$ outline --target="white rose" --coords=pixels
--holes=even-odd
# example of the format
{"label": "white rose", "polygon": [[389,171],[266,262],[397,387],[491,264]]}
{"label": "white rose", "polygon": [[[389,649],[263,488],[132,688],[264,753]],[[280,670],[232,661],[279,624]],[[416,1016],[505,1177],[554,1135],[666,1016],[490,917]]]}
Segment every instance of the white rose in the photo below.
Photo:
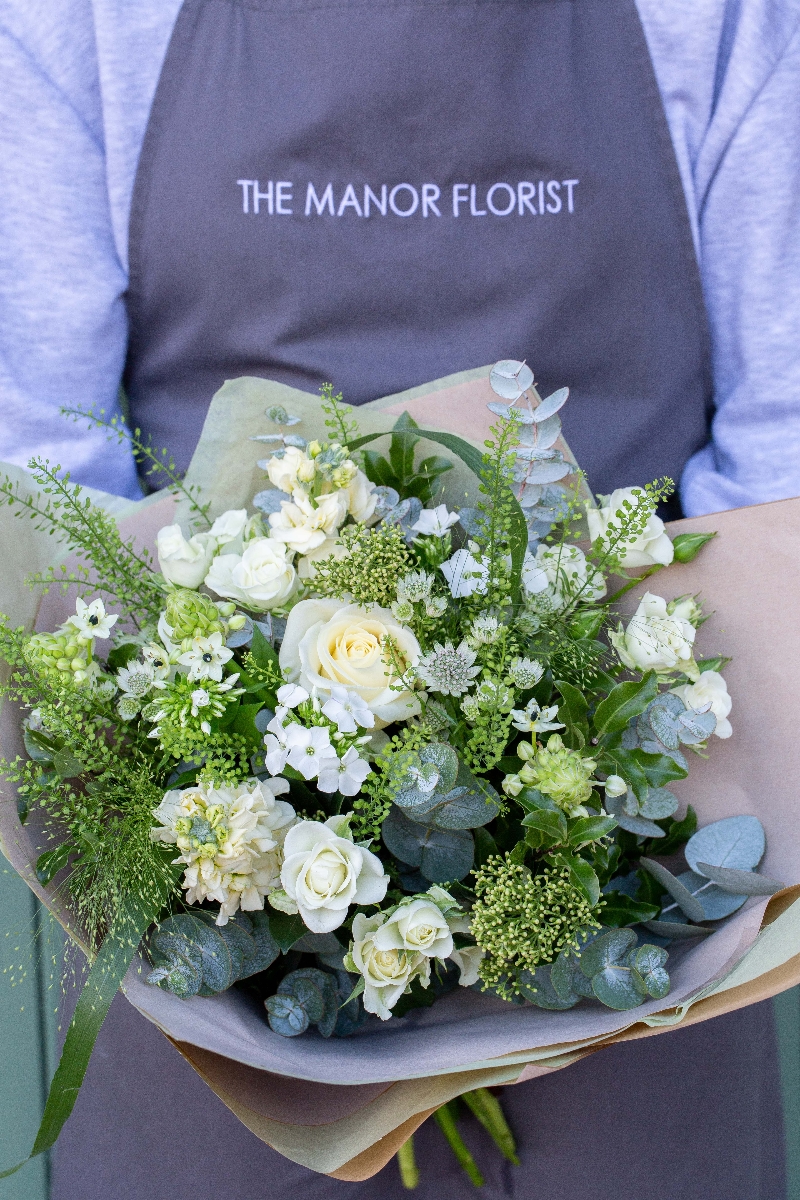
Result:
{"label": "white rose", "polygon": [[578,596],[582,602],[593,601],[603,596],[607,589],[601,573],[589,567],[583,551],[577,546],[572,545],[550,546],[540,543],[535,557],[527,551],[523,561],[522,576],[523,587],[527,595],[536,595],[549,591],[556,607],[563,607],[569,600]]}
{"label": "white rose", "polygon": [[307,555],[319,547],[328,539],[334,536],[347,515],[347,493],[343,489],[318,497],[316,508],[304,493],[295,491],[292,501],[282,502],[280,512],[268,515],[272,538],[286,543],[292,551],[302,555]]}
{"label": "white rose", "polygon": [[677,669],[696,679],[698,675],[698,669],[693,658],[693,646],[696,630],[686,618],[667,614],[667,602],[663,598],[647,592],[642,598],[636,611],[624,632],[611,632],[609,637],[623,664],[631,670],[647,671],[651,670],[662,671]]}
{"label": "white rose", "polygon": [[207,533],[195,535],[187,541],[178,524],[161,528],[157,535],[156,542],[159,564],[162,574],[167,581],[180,587],[195,589],[201,585],[209,568],[216,546],[214,539]]}
{"label": "white rose", "polygon": [[286,546],[269,538],[257,538],[247,544],[242,555],[220,555],[215,558],[205,579],[206,586],[218,595],[237,601],[253,611],[263,612],[281,605],[291,596],[296,584],[296,571],[286,557]]}
{"label": "white rose", "polygon": [[[643,532],[632,541],[626,541],[621,551],[620,563],[622,567],[635,568],[651,566],[656,564],[668,565],[673,561],[674,551],[672,542],[665,530],[663,521],[653,512]],[[620,528],[619,512],[630,512],[643,502],[642,489],[622,488],[615,490],[609,497],[599,497],[606,502],[601,508],[587,507],[587,518],[590,537],[593,543],[598,537],[613,538]],[[633,508],[627,510],[622,507],[626,500]],[[634,491],[639,491],[639,496],[634,495]]]}
{"label": "white rose", "polygon": [[733,731],[728,716],[732,707],[732,702],[725,679],[717,671],[709,670],[701,673],[697,682],[680,686],[671,690],[690,708],[698,710],[710,705],[710,709],[717,721],[714,733],[722,739],[730,737]]}
{"label": "white rose", "polygon": [[241,537],[248,521],[246,508],[241,510],[228,510],[214,521],[209,534],[216,539],[218,546],[223,546]]}
{"label": "white rose", "polygon": [[364,473],[359,470],[348,487],[347,494],[348,511],[357,523],[367,523],[373,517],[377,503],[377,497],[374,493],[376,485],[368,480]]}
{"label": "white rose", "polygon": [[430,957],[447,958],[453,951],[452,935],[448,922],[437,905],[423,896],[401,905],[392,915],[388,917],[374,935],[375,946],[379,950],[403,949],[424,954]]}
{"label": "white rose", "polygon": [[274,454],[269,460],[267,466],[267,474],[273,486],[290,494],[297,485],[299,467],[303,464],[311,461],[303,450],[295,447],[286,447],[284,451],[280,456]]}
{"label": "white rose", "polygon": [[420,978],[424,986],[428,986],[430,973],[430,958],[423,953],[395,948],[383,950],[375,944],[375,935],[383,925],[383,915],[379,913],[368,918],[359,913],[353,919],[353,940],[346,965],[362,975],[365,983],[363,1002],[365,1010],[374,1014],[384,1021],[390,1018],[391,1010],[415,978]]}
{"label": "white rose", "polygon": [[412,632],[398,623],[389,611],[376,606],[368,610],[331,599],[312,599],[299,602],[290,612],[280,653],[280,665],[287,671],[291,681],[299,683],[312,694],[314,689],[329,696],[332,684],[341,684],[356,692],[375,716],[377,728],[416,715],[420,710],[419,702],[410,690],[396,691],[392,687],[398,678],[384,660],[387,655],[386,639],[391,638],[406,667],[416,665],[422,652]]}
{"label": "white rose", "polygon": [[287,895],[294,901],[305,924],[315,933],[331,932],[342,924],[351,903],[368,905],[381,903],[385,896],[389,881],[379,858],[368,850],[353,843],[349,834],[347,819],[339,816],[331,818],[323,824],[304,820],[290,828],[284,843],[284,862],[281,871],[281,883]]}

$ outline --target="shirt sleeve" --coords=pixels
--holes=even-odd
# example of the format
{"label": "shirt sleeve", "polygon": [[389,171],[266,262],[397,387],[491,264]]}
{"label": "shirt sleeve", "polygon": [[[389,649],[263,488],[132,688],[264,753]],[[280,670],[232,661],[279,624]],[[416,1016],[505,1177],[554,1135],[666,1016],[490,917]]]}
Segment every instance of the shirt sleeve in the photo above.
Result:
{"label": "shirt sleeve", "polygon": [[[682,503],[688,516],[800,495],[800,177],[800,35],[795,28],[781,54],[767,64],[752,50],[746,61],[731,55],[716,112],[726,112],[725,91],[751,91],[736,123],[712,122],[697,161],[700,264],[712,336],[715,411],[711,442],[689,461],[682,476]],[[763,73],[761,85],[753,92],[753,76]],[[735,111],[737,105],[728,101],[727,112]]]}
{"label": "shirt sleeve", "polygon": [[24,466],[36,454],[69,471],[75,481],[132,498],[142,496],[129,448],[59,414],[61,406],[104,409],[108,418],[119,414],[118,392],[126,351],[125,275],[113,241],[106,177],[101,106],[91,9],[80,0],[66,0],[54,6],[33,1],[24,10],[9,6],[0,15],[0,59],[3,83],[0,95],[0,459]]}

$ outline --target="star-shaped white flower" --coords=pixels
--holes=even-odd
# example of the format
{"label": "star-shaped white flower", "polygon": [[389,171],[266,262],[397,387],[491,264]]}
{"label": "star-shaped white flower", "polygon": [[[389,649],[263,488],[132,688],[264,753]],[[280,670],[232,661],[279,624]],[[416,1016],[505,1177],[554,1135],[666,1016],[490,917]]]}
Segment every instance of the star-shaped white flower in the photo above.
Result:
{"label": "star-shaped white flower", "polygon": [[268,733],[264,740],[266,749],[265,764],[270,775],[275,776],[280,774],[285,767],[288,755],[288,750],[283,742],[272,733]]}
{"label": "star-shaped white flower", "polygon": [[334,752],[330,742],[329,729],[317,726],[308,728],[296,723],[289,726],[285,731],[285,742],[288,752],[287,756],[289,764],[307,780],[314,778],[318,773],[321,764],[325,758],[329,758]]}
{"label": "star-shaped white flower", "polygon": [[223,665],[233,657],[233,651],[223,645],[221,632],[214,632],[207,638],[195,637],[191,649],[179,656],[178,663],[189,666],[188,679],[192,681],[203,679],[211,679],[217,682],[221,682]]}
{"label": "star-shaped white flower", "polygon": [[287,683],[278,689],[276,695],[281,706],[285,706],[286,709],[291,709],[296,707],[300,704],[309,699],[309,694],[305,689],[298,685],[293,683]]}
{"label": "star-shaped white flower", "polygon": [[87,605],[81,598],[76,598],[76,613],[68,619],[67,623],[75,627],[84,638],[91,639],[97,637],[104,639],[110,637],[112,627],[119,620],[118,615],[112,614],[106,614],[102,599],[96,599]]}
{"label": "star-shaped white flower", "polygon": [[344,796],[354,796],[358,794],[365,779],[371,772],[371,768],[352,746],[341,759],[334,757],[324,758],[319,768],[318,789],[323,792],[330,793],[338,791]]}
{"label": "star-shaped white flower", "polygon": [[363,699],[356,693],[341,685],[332,684],[330,698],[322,707],[323,714],[336,723],[339,732],[346,733],[354,733],[359,728],[374,728],[375,720],[374,716]]}
{"label": "star-shaped white flower", "polygon": [[544,732],[564,728],[564,723],[552,720],[558,714],[558,705],[541,708],[535,699],[530,699],[524,710],[511,710],[514,727],[522,732]]}
{"label": "star-shaped white flower", "polygon": [[411,526],[412,530],[426,536],[434,536],[443,537],[452,526],[458,522],[460,514],[448,511],[446,505],[442,504],[433,509],[423,509],[417,521]]}

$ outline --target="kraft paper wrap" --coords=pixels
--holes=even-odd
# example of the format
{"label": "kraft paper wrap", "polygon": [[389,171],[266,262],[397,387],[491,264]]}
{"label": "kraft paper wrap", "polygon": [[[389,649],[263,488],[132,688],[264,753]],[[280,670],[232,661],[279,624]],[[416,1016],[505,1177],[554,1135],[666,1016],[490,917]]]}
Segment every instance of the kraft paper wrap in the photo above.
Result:
{"label": "kraft paper wrap", "polygon": [[[402,1019],[383,1023],[374,1018],[354,1038],[325,1040],[315,1034],[287,1040],[272,1032],[257,1005],[236,989],[214,998],[183,1001],[144,982],[145,963],[135,961],[123,985],[128,1000],[166,1035],[219,1097],[257,1137],[297,1163],[344,1180],[364,1180],[375,1174],[437,1106],[473,1087],[515,1083],[559,1070],[613,1042],[655,1035],[765,999],[800,982],[800,838],[798,834],[800,751],[795,725],[800,702],[800,656],[792,598],[800,592],[800,498],[676,522],[670,533],[717,530],[718,536],[690,565],[674,565],[624,598],[630,612],[646,587],[667,598],[698,591],[713,614],[698,632],[699,657],[723,653],[734,659],[725,672],[733,699],[733,737],[726,741],[712,737],[708,759],[691,756],[689,779],[671,785],[682,802],[695,806],[701,826],[730,815],[755,813],[767,829],[767,851],[760,869],[790,886],[770,900],[753,898],[707,939],[670,949],[671,995],[622,1014],[585,1003],[563,1014],[516,1006],[464,989]],[[325,437],[318,398],[260,378],[228,381],[214,399],[186,479],[212,498],[212,514],[249,505],[254,493],[269,485],[256,463],[270,451],[248,437],[275,431],[264,411],[276,402],[304,419],[295,432]],[[423,427],[454,432],[480,447],[490,431],[488,366],[354,409],[361,433],[382,431],[405,410]],[[1,508],[0,535],[4,569],[0,582],[0,607],[17,623],[50,630],[65,617],[65,600],[54,592],[42,599],[24,587],[23,576],[65,556],[63,548]],[[56,890],[39,886],[33,868],[41,841],[34,825],[19,826],[12,786],[6,784],[0,799],[0,844],[14,867],[76,939],[81,933]],[[177,519],[187,524],[187,506],[162,493],[136,504],[97,495],[125,529],[151,548],[157,529]],[[445,477],[445,499],[454,505],[476,501],[476,480],[460,464]],[[21,742],[17,714],[7,705],[0,722],[4,754],[18,753]],[[25,472],[9,467],[24,487],[36,489]],[[446,451],[430,442],[430,453]]]}

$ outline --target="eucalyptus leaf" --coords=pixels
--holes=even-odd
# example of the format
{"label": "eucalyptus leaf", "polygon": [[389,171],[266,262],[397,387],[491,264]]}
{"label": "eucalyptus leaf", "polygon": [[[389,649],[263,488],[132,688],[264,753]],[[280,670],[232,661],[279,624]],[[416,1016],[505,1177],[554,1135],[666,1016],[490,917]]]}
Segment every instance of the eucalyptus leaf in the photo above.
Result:
{"label": "eucalyptus leaf", "polygon": [[503,360],[495,364],[490,373],[489,380],[493,391],[502,398],[513,402],[519,398],[533,383],[534,378],[533,373],[526,363],[515,360]]}
{"label": "eucalyptus leaf", "polygon": [[574,469],[571,463],[562,462],[534,461],[527,471],[525,477],[527,482],[533,484],[544,484],[558,481],[571,473]]}
{"label": "eucalyptus leaf", "polygon": [[669,921],[665,919],[657,920],[644,920],[642,923],[647,930],[658,936],[679,940],[687,940],[692,938],[708,936],[714,931],[704,926],[684,924],[678,921]]}
{"label": "eucalyptus leaf", "polygon": [[632,930],[623,928],[608,931],[595,938],[584,947],[580,954],[579,964],[583,975],[590,979],[608,966],[622,964],[626,956],[634,947],[638,939]]}
{"label": "eucalyptus leaf", "polygon": [[540,449],[545,449],[553,446],[561,434],[562,428],[560,417],[554,414],[548,418],[538,419],[539,408],[534,413],[536,444]]}
{"label": "eucalyptus leaf", "polygon": [[550,976],[552,985],[560,1000],[570,1001],[573,995],[589,998],[594,995],[591,986],[591,982],[582,972],[579,965],[579,958],[574,950],[562,950],[555,962],[551,965]]}
{"label": "eucalyptus leaf", "polygon": [[704,907],[700,900],[695,898],[685,884],[662,865],[656,861],[647,857],[642,857],[639,864],[660,883],[672,897],[687,916],[694,921],[702,921],[707,919]]}
{"label": "eucalyptus leaf", "polygon": [[569,396],[569,388],[564,387],[559,389],[546,398],[542,400],[541,404],[534,410],[534,421],[541,424],[551,417],[561,409],[566,402]]}
{"label": "eucalyptus leaf", "polygon": [[263,513],[268,514],[280,513],[283,502],[291,502],[291,496],[284,492],[278,489],[270,488],[258,492],[253,498],[253,506]]}
{"label": "eucalyptus leaf", "polygon": [[638,816],[630,816],[626,811],[626,797],[620,796],[618,797],[606,797],[605,804],[607,811],[613,815],[621,828],[640,837],[659,838],[664,837],[664,831],[653,822]]}
{"label": "eucalyptus leaf", "polygon": [[687,862],[692,870],[696,870],[699,861],[718,866],[747,871],[755,868],[762,858],[765,848],[765,834],[760,821],[754,816],[743,815],[721,819],[700,829],[689,840],[684,851]]}
{"label": "eucalyptus leaf", "polygon": [[647,995],[647,989],[639,973],[633,968],[622,966],[609,966],[592,977],[592,989],[597,999],[607,1007],[620,1011],[625,1011],[640,1005]]}
{"label": "eucalyptus leaf", "polygon": [[439,883],[463,879],[471,870],[474,857],[474,841],[469,831],[465,829],[444,830],[421,824],[410,819],[394,804],[381,829],[383,840],[390,852],[409,866],[419,868],[426,879]]}
{"label": "eucalyptus leaf", "polygon": [[528,1000],[542,1009],[553,1011],[563,1011],[574,1007],[578,1002],[580,997],[572,992],[566,998],[555,987],[551,978],[551,966],[537,966],[534,972],[527,970],[521,971],[518,982],[521,994]]}
{"label": "eucalyptus leaf", "polygon": [[705,877],[693,871],[685,871],[678,877],[679,881],[695,898],[702,906],[705,920],[720,920],[729,916],[740,908],[747,901],[747,895],[742,893],[734,894],[725,891]]}
{"label": "eucalyptus leaf", "polygon": [[739,895],[772,895],[784,888],[785,884],[757,873],[715,866],[702,862],[697,862],[697,869],[699,873],[715,882],[723,891]]}
{"label": "eucalyptus leaf", "polygon": [[678,808],[679,802],[672,792],[665,788],[648,788],[644,796],[640,797],[639,810],[641,816],[654,820],[665,819],[672,816]]}
{"label": "eucalyptus leaf", "polygon": [[245,622],[242,628],[229,633],[225,643],[228,648],[235,649],[249,645],[252,640],[254,627],[252,619],[248,616],[245,616]]}
{"label": "eucalyptus leaf", "polygon": [[661,999],[668,994],[670,986],[670,978],[664,967],[668,957],[667,951],[662,948],[653,945],[645,944],[630,952],[627,961],[628,965],[636,971],[641,978],[648,994],[654,998]]}
{"label": "eucalyptus leaf", "polygon": [[309,1025],[308,1016],[301,1004],[291,995],[274,995],[267,998],[264,1003],[268,1016],[269,1023],[273,1031],[285,1037],[297,1036],[305,1032]]}

